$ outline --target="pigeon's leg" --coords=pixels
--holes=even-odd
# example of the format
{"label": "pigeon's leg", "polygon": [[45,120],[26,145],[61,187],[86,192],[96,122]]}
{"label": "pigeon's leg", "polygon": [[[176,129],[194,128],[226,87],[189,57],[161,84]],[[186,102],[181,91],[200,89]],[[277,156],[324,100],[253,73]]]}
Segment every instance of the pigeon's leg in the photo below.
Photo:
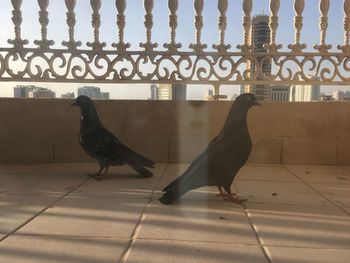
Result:
{"label": "pigeon's leg", "polygon": [[101,173],[104,167],[103,165],[99,163],[100,168],[98,172],[94,173],[91,173],[87,174],[87,175],[95,177],[101,175]]}
{"label": "pigeon's leg", "polygon": [[216,194],[216,197],[227,197],[226,193],[223,191],[222,186],[217,186],[219,191],[219,194]]}
{"label": "pigeon's leg", "polygon": [[243,199],[241,198],[237,195],[231,192],[231,191],[230,187],[225,187],[224,185],[224,188],[226,192],[227,201],[234,202],[232,203],[242,204],[243,201],[247,201],[247,199]]}
{"label": "pigeon's leg", "polygon": [[[99,173],[96,174],[95,177],[96,180],[102,180],[107,178],[109,166],[102,166],[102,168],[99,172]],[[104,172],[102,172],[103,170],[104,168]]]}
{"label": "pigeon's leg", "polygon": [[220,193],[215,196],[220,197],[227,198],[233,196],[234,196],[234,197],[238,195],[234,193],[231,193],[229,194],[224,191],[222,186],[218,186],[219,192]]}

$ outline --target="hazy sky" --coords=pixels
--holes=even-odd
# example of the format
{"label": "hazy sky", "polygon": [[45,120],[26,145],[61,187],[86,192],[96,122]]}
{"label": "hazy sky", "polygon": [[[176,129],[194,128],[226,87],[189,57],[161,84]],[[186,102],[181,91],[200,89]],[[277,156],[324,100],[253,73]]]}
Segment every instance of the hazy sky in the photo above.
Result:
{"label": "hazy sky", "polygon": [[[143,22],[144,17],[143,0],[127,0],[126,17],[125,40],[131,44],[131,50],[139,50],[139,42],[145,42],[145,34]],[[66,22],[66,8],[63,0],[51,0],[48,10],[49,16],[48,38],[55,41],[54,48],[62,48],[61,42],[68,39],[68,32]],[[182,50],[189,50],[188,45],[194,41],[194,28],[193,21],[194,17],[193,0],[179,0],[177,41],[183,44]],[[304,26],[302,34],[302,41],[308,44],[307,50],[312,50],[312,46],[319,42],[319,12],[318,8],[319,0],[306,0],[304,14]],[[118,42],[116,20],[116,10],[114,0],[102,0],[101,17],[100,39],[106,43],[110,49],[113,42]],[[229,6],[227,14],[228,20],[228,26],[226,32],[226,42],[232,45],[232,50],[236,50],[236,45],[242,43],[242,0],[228,0]],[[22,38],[28,39],[32,47],[34,39],[40,39],[40,25],[38,21],[38,14],[39,8],[36,0],[25,0],[22,4],[23,21],[22,26]],[[294,41],[293,19],[294,13],[293,8],[294,0],[281,0],[279,16],[279,28],[277,34],[277,42],[283,44],[285,51],[288,44]],[[75,11],[77,20],[75,38],[83,42],[82,48],[86,48],[86,42],[93,40],[93,33],[91,25],[91,9],[89,0],[77,0]],[[154,17],[153,42],[159,43],[159,50],[164,49],[162,44],[169,41],[168,14],[167,0],[155,0],[153,12]],[[218,17],[217,0],[205,0],[203,13],[204,19],[204,26],[202,34],[202,42],[208,44],[209,50],[213,44],[218,42],[217,21]],[[327,36],[327,43],[332,44],[335,51],[337,45],[343,43],[343,13],[342,8],[343,0],[332,0],[329,13],[329,28]],[[110,91],[113,98],[149,98],[148,85],[98,85],[105,91]],[[12,7],[10,0],[2,0],[0,12],[0,47],[8,46],[7,39],[13,38],[14,34],[11,18]],[[37,85],[54,89],[58,95],[67,91],[76,90],[79,84],[42,83]],[[269,0],[254,0],[252,15],[264,13],[269,14]],[[210,86],[203,85],[199,86],[189,86],[188,95],[189,99],[202,98],[205,91]],[[0,85],[0,96],[13,96],[13,88],[17,83],[2,83]],[[222,92],[231,95],[238,92],[238,87],[223,87]]]}

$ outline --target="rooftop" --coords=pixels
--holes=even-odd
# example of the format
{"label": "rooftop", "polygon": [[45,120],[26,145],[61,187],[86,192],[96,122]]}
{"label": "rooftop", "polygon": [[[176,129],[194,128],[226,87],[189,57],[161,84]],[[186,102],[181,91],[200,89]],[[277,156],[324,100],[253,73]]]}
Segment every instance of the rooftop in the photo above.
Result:
{"label": "rooftop", "polygon": [[276,165],[250,164],[242,168],[234,184],[234,190],[250,200],[241,205],[226,202],[215,197],[216,188],[202,188],[188,193],[175,205],[167,206],[160,204],[157,199],[163,186],[183,171],[189,164],[157,164],[154,177],[150,179],[138,178],[127,166],[110,169],[111,175],[107,180],[97,181],[85,175],[98,169],[94,163],[54,163],[56,164],[0,165],[0,262],[114,262],[292,262],[348,262],[350,255],[350,166],[308,165]]}

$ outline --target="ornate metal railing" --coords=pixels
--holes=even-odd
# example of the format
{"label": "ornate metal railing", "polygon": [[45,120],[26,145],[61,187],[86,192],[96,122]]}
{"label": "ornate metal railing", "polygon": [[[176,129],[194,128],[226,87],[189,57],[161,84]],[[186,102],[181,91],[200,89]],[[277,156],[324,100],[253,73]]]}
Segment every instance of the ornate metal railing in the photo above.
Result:
{"label": "ornate metal railing", "polygon": [[[153,0],[144,0],[146,38],[144,43],[140,43],[141,51],[132,50],[124,38],[126,0],[116,0],[115,4],[117,12],[118,42],[113,44],[111,48],[106,47],[106,43],[100,41],[99,29],[101,0],[90,0],[92,11],[92,27],[94,34],[94,41],[86,43],[89,49],[79,49],[82,43],[76,40],[74,35],[75,25],[75,0],[66,0],[69,40],[62,42],[62,49],[50,48],[55,43],[47,38],[47,29],[49,21],[47,9],[50,0],[37,0],[40,8],[39,17],[41,28],[41,39],[33,41],[37,48],[27,48],[28,40],[22,39],[21,32],[21,0],[11,0],[13,8],[12,19],[16,38],[9,40],[10,48],[0,48],[0,81],[70,82],[133,83],[170,83],[179,82],[188,83],[227,84],[289,84],[293,83],[350,84],[350,0],[344,0],[343,8],[344,16],[344,43],[338,46],[338,52],[330,52],[331,47],[326,41],[330,0],[319,0],[320,18],[320,43],[314,46],[314,52],[305,52],[306,45],[301,40],[303,21],[304,0],[294,0],[294,16],[295,42],[288,45],[289,51],[280,52],[281,45],[275,42],[278,25],[279,0],[270,0],[270,15],[269,19],[270,35],[270,43],[266,45],[266,52],[255,52],[251,44],[252,0],[243,0],[243,43],[237,46],[237,51],[231,51],[231,46],[225,42],[225,32],[227,25],[226,13],[228,8],[228,0],[218,0],[219,21],[218,25],[219,43],[213,46],[214,52],[206,52],[207,45],[202,43],[201,36],[203,21],[202,12],[205,0],[194,0],[195,18],[195,43],[189,45],[191,52],[181,51],[182,44],[176,42],[178,0],[168,0],[170,40],[163,45],[166,51],[157,51],[158,44],[152,41],[153,11]],[[262,64],[267,61],[272,64],[272,74],[263,73]],[[16,70],[17,63],[25,65],[23,70]],[[258,65],[253,68],[246,65]]]}

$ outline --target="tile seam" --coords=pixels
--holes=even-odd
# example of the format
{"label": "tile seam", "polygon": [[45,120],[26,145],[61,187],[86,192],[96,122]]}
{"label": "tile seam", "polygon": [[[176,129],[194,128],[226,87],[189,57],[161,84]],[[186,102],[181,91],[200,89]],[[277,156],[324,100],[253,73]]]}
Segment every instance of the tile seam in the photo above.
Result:
{"label": "tile seam", "polygon": [[153,197],[157,187],[159,186],[160,182],[166,171],[168,167],[168,163],[167,162],[162,173],[158,180],[157,185],[156,183],[155,189],[153,189],[151,194],[147,203],[143,209],[130,238],[130,240],[127,246],[121,255],[118,261],[118,262],[122,263],[126,262],[130,254],[132,247],[136,241],[141,228],[143,222],[146,216],[146,213],[149,207],[150,207],[153,200]]}
{"label": "tile seam", "polygon": [[19,230],[29,223],[42,214],[51,207],[64,198],[81,186],[91,179],[89,178],[88,178],[82,182],[78,185],[66,193],[61,196],[53,202],[51,203],[43,209],[41,210],[33,216],[28,219],[23,223],[17,227],[12,231],[0,239],[0,243],[5,240],[9,237],[14,234]]}
{"label": "tile seam", "polygon": [[350,216],[350,212],[346,211],[342,206],[340,206],[334,202],[322,193],[315,188],[311,186],[311,185],[306,182],[304,182],[301,178],[291,171],[286,167],[282,165],[285,169],[288,172],[295,177],[295,178],[306,186],[313,191],[319,195],[324,199],[335,207],[339,209],[344,213],[349,216]]}

